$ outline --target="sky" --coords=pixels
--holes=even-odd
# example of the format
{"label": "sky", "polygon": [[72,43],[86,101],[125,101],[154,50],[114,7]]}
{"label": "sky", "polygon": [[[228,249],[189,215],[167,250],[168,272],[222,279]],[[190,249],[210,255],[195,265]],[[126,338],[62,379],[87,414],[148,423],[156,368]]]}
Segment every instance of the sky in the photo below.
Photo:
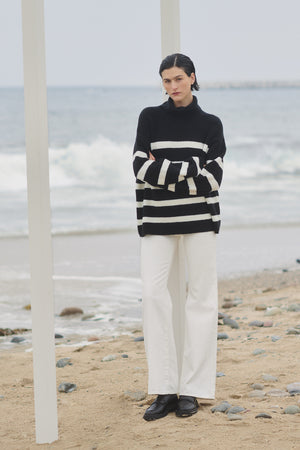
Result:
{"label": "sky", "polygon": [[[160,84],[158,69],[161,60],[160,25],[160,0],[45,0],[45,26],[47,82],[49,86],[142,85],[155,85]],[[190,56],[195,64],[199,82],[282,81],[300,80],[300,60],[299,55],[300,33],[299,21],[300,13],[300,0],[180,0],[181,21],[180,25],[181,45],[180,51]],[[1,57],[0,86],[23,86],[23,80],[21,0],[0,0],[0,53]]]}

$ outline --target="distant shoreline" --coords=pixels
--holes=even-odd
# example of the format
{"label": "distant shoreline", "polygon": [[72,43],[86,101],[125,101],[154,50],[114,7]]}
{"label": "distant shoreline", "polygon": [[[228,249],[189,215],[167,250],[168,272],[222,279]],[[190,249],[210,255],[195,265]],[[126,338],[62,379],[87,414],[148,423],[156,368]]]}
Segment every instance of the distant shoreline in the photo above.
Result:
{"label": "distant shoreline", "polygon": [[[200,81],[200,90],[203,89],[254,89],[277,88],[300,88],[300,80],[247,80],[245,81]],[[82,85],[48,85],[47,88],[51,90],[54,89],[113,89],[111,90],[120,89],[143,89],[147,88],[152,89],[152,88],[161,90],[161,84],[155,85]],[[0,86],[0,90],[13,89],[23,89],[23,85],[18,85],[14,86]]]}

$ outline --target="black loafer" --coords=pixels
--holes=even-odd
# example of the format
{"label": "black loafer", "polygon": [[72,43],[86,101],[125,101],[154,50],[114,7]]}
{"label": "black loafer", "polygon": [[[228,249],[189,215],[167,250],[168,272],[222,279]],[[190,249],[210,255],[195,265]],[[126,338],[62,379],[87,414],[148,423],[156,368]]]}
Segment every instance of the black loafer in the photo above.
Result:
{"label": "black loafer", "polygon": [[196,398],[197,397],[181,395],[180,394],[178,402],[178,406],[176,410],[176,416],[179,417],[188,417],[196,413],[197,413],[199,406],[198,402]]}
{"label": "black loafer", "polygon": [[174,412],[177,408],[178,402],[178,398],[176,394],[169,394],[165,395],[158,395],[155,401],[151,405],[145,412],[143,417],[146,421],[150,421],[158,419],[166,416],[170,412]]}

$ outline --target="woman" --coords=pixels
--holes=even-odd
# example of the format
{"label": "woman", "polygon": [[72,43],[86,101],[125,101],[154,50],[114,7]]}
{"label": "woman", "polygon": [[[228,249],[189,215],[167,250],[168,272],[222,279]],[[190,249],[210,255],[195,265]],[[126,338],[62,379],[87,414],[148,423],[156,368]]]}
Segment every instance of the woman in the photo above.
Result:
{"label": "woman", "polygon": [[[216,374],[217,314],[217,286],[215,236],[220,227],[218,192],[222,177],[223,159],[225,148],[222,125],[220,119],[203,111],[198,105],[196,97],[191,92],[199,89],[193,63],[189,57],[181,54],[171,54],[162,61],[159,71],[165,91],[169,96],[168,101],[159,106],[146,108],[140,113],[135,144],[133,165],[136,178],[136,188],[138,231],[141,238],[141,264],[144,338],[148,365],[148,392],[158,396],[144,414],[144,420],[154,420],[165,416],[173,410],[180,417],[190,416],[198,411],[197,398],[214,398]],[[168,287],[168,280],[174,256],[180,239],[182,239],[188,272],[188,291],[184,309],[184,334],[180,337],[173,325],[172,299]],[[177,350],[180,345],[182,352]]]}

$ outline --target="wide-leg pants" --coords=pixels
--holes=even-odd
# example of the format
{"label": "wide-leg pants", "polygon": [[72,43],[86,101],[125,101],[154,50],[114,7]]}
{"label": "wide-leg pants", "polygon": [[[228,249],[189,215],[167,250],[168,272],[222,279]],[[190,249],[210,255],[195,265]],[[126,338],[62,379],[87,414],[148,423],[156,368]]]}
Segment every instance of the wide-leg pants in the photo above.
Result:
{"label": "wide-leg pants", "polygon": [[[216,371],[218,298],[217,291],[216,258],[216,236],[214,232],[205,232],[181,235],[147,235],[141,239],[141,265],[144,339],[148,366],[148,394],[177,394],[213,399],[215,395]],[[174,313],[173,308],[179,306],[174,304],[168,285],[170,273],[174,257],[177,251],[180,238],[182,238],[186,262],[188,282],[188,290],[181,306],[183,329],[180,333],[174,324]],[[177,346],[181,346],[182,351],[178,351]],[[180,354],[181,361],[177,361]]]}

